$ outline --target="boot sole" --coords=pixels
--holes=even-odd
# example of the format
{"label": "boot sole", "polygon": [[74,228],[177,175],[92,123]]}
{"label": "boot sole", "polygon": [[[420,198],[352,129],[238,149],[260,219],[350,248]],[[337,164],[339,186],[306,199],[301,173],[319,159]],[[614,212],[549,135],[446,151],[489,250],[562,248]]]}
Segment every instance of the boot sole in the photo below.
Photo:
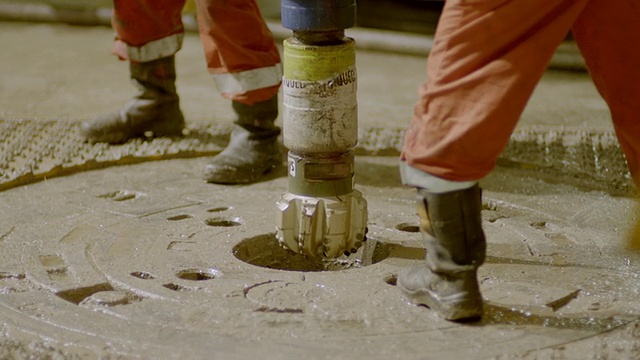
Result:
{"label": "boot sole", "polygon": [[269,165],[264,171],[257,171],[249,173],[245,172],[239,172],[235,169],[231,168],[227,169],[221,166],[215,168],[210,165],[205,166],[203,177],[208,183],[227,185],[244,184],[248,184],[256,182],[282,165],[280,162]]}

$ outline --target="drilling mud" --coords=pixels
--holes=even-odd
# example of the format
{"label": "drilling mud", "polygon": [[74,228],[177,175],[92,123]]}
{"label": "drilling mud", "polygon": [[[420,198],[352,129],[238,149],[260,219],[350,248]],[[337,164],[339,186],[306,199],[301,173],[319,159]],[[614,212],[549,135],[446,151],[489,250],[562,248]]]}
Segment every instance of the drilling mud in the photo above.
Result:
{"label": "drilling mud", "polygon": [[608,110],[585,72],[546,72],[494,174],[482,181],[484,200],[482,213],[488,240],[488,261],[479,269],[486,316],[479,323],[457,324],[438,319],[427,309],[407,304],[392,283],[397,269],[420,263],[425,255],[417,229],[413,191],[400,186],[396,159],[424,71],[430,39],[421,37],[410,55],[396,53],[406,35],[354,31],[352,37],[366,49],[388,36],[395,53],[357,51],[359,132],[356,153],[356,186],[368,200],[370,252],[320,266],[285,252],[273,243],[275,203],[288,188],[284,170],[250,186],[216,186],[198,179],[206,156],[217,153],[226,143],[233,115],[227,101],[215,92],[204,61],[199,36],[188,33],[178,57],[178,89],[191,132],[178,139],[137,140],[118,146],[82,143],[75,123],[110,110],[130,99],[127,65],[108,56],[114,32],[109,28],[3,22],[0,99],[0,341],[0,359],[256,359],[339,359],[357,357],[376,359],[635,359],[639,349],[638,256],[623,249],[628,233],[637,221],[635,199],[629,196],[630,181],[610,125]]}
{"label": "drilling mud", "polygon": [[487,315],[478,323],[456,324],[439,319],[427,309],[407,304],[390,280],[398,269],[421,262],[425,255],[417,229],[412,190],[400,186],[396,156],[359,156],[356,160],[356,182],[369,201],[369,239],[358,253],[330,264],[314,262],[278,247],[274,234],[275,203],[287,186],[286,173],[276,173],[270,180],[247,186],[218,186],[199,181],[197,174],[205,159],[177,159],[139,163],[77,173],[5,190],[0,195],[3,218],[0,229],[0,357],[100,358],[231,358],[344,358],[345,350],[369,358],[586,358],[595,353],[604,358],[627,358],[637,349],[640,309],[637,299],[640,258],[622,248],[634,218],[635,200],[516,174],[503,166],[484,181],[483,221],[489,241],[488,260],[479,273]]}

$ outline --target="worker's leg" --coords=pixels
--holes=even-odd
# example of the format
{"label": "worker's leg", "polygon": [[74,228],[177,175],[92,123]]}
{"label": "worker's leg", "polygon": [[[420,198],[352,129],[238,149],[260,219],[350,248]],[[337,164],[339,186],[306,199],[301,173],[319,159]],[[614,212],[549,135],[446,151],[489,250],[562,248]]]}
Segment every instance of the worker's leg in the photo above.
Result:
{"label": "worker's leg", "polygon": [[447,0],[436,34],[433,49],[429,56],[427,80],[420,90],[420,100],[415,107],[414,115],[406,134],[402,158],[408,166],[447,180],[460,181],[475,181],[485,176],[494,168],[496,159],[504,148],[529,98],[553,54],[588,0]]}
{"label": "worker's leg", "polygon": [[197,0],[199,29],[209,71],[213,76],[219,91],[226,97],[232,100],[232,106],[236,114],[235,126],[228,146],[205,166],[203,174],[207,181],[217,183],[248,183],[256,181],[283,162],[277,139],[280,133],[280,128],[274,125],[278,114],[278,100],[277,95],[281,81],[282,73],[279,52],[254,0]]}
{"label": "worker's leg", "polygon": [[418,188],[418,212],[421,224],[420,228],[427,252],[424,265],[400,271],[396,284],[411,301],[428,306],[443,318],[455,321],[482,316],[483,304],[477,280],[477,269],[484,262],[486,242],[481,222],[481,191],[476,182],[492,170],[533,90],[558,44],[562,41],[587,0],[448,0],[439,23],[432,52],[429,58],[427,80],[421,89],[421,99],[415,107],[415,113],[405,138],[402,169],[403,182]]}
{"label": "worker's leg", "polygon": [[181,18],[185,0],[113,0],[114,11],[112,21],[112,26],[116,32],[117,36],[113,52],[122,58],[137,62],[146,62],[173,55],[181,48],[184,30]]}
{"label": "worker's leg", "polygon": [[179,106],[179,99],[175,86],[176,75],[174,55],[181,47],[183,36],[183,28],[181,20],[181,11],[185,0],[114,0],[114,13],[112,24],[118,34],[112,51],[123,60],[129,60],[131,80],[139,91],[125,106],[111,113],[98,116],[81,124],[81,131],[84,137],[91,141],[117,143],[126,141],[131,138],[151,134],[155,136],[180,135],[185,125],[184,118]]}
{"label": "worker's leg", "polygon": [[201,40],[204,48],[208,69],[213,76],[219,90],[225,97],[249,105],[272,98],[278,92],[282,75],[280,55],[269,30],[261,16],[260,12],[255,0],[196,0],[198,11],[198,20]]}
{"label": "worker's leg", "polygon": [[584,56],[594,82],[610,109],[616,133],[626,158],[632,176],[637,187],[640,188],[640,85],[640,48],[637,43],[640,38],[640,3],[634,0],[621,0],[613,2],[605,0],[590,0],[572,29],[577,42]]}

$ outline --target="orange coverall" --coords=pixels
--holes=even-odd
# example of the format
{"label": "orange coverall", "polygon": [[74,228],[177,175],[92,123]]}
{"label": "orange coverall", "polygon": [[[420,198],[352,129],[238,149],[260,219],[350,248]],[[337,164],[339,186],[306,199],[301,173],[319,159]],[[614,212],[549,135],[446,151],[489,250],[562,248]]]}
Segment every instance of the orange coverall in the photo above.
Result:
{"label": "orange coverall", "polygon": [[420,89],[420,99],[416,104],[411,122],[407,130],[401,159],[409,166],[445,180],[458,181],[476,181],[489,174],[507,143],[525,106],[557,47],[571,29],[582,53],[597,89],[608,105],[616,133],[636,186],[640,187],[640,40],[640,2],[636,0],[447,0],[436,31],[433,48],[427,61],[427,80]]}
{"label": "orange coverall", "polygon": [[[213,76],[220,92],[227,98],[250,105],[270,98],[278,92],[282,74],[280,54],[254,0],[196,0],[199,30],[209,71]],[[186,0],[114,0],[114,14],[112,20],[112,25],[118,35],[112,52],[121,58],[139,62],[146,62],[175,54],[181,47],[184,30],[181,15]]]}

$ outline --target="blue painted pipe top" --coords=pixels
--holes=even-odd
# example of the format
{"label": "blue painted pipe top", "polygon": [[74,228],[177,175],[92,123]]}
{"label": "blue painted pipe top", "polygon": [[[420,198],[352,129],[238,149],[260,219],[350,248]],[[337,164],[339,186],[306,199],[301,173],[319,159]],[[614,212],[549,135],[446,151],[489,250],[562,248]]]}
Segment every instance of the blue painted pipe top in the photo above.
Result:
{"label": "blue painted pipe top", "polygon": [[281,13],[282,25],[286,28],[295,31],[332,31],[341,30],[355,26],[356,18],[356,0],[282,0],[281,5]]}

